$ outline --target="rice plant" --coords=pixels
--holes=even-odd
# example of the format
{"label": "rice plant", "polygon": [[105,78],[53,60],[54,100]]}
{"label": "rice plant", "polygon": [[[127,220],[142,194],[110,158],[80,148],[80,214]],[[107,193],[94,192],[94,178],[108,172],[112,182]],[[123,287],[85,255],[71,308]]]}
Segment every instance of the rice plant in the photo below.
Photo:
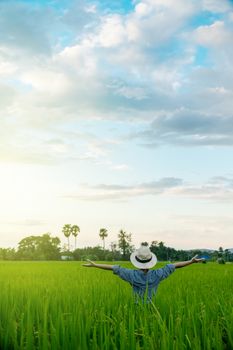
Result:
{"label": "rice plant", "polygon": [[109,271],[86,269],[76,262],[0,262],[0,348],[9,350],[14,349],[26,350],[33,349],[63,349],[130,350],[148,349],[175,350],[191,349],[196,350],[228,350],[233,349],[233,264],[220,265],[212,263],[192,266],[177,271],[160,285],[156,296],[150,305],[135,304],[130,286]]}

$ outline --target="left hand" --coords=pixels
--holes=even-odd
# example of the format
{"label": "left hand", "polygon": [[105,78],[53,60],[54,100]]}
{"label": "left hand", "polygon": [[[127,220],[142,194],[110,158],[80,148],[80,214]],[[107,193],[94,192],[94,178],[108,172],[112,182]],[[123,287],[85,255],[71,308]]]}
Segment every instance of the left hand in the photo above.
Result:
{"label": "left hand", "polygon": [[83,264],[84,267],[94,267],[95,265],[95,263],[88,259],[85,259],[90,263],[86,264]]}

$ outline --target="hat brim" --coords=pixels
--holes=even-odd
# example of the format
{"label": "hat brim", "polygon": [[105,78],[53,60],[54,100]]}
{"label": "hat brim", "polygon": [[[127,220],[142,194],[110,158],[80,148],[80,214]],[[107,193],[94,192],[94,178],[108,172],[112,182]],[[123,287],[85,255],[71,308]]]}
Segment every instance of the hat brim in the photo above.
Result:
{"label": "hat brim", "polygon": [[134,252],[130,255],[130,260],[132,264],[136,267],[140,269],[147,269],[151,268],[156,265],[157,261],[157,258],[155,254],[151,252],[152,258],[149,262],[143,263],[137,261],[136,259],[137,251],[136,251]]}

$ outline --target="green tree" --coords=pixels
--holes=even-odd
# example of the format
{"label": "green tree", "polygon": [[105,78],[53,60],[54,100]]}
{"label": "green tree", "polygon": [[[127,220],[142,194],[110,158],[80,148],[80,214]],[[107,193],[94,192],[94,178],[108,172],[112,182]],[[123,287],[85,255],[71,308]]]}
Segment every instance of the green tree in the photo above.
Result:
{"label": "green tree", "polygon": [[165,242],[160,241],[160,242],[155,240],[151,242],[150,248],[153,253],[157,256],[158,260],[167,260],[165,261],[172,260],[181,260],[179,261],[187,260],[190,253],[189,251],[179,250],[175,250],[174,248],[166,247],[164,243]]}
{"label": "green tree", "polygon": [[217,261],[218,257],[218,253],[219,254],[217,250],[216,250],[214,251],[213,251],[211,255],[212,261]]}
{"label": "green tree", "polygon": [[151,242],[150,249],[157,257],[159,260],[160,258],[158,254],[159,249],[158,245],[158,241],[155,240]]}
{"label": "green tree", "polygon": [[117,243],[115,242],[111,242],[110,245],[111,250],[112,258],[111,260],[115,260],[117,252]]}
{"label": "green tree", "polygon": [[60,259],[60,239],[57,237],[53,237],[48,233],[38,237],[37,242],[37,249],[38,255],[40,260],[55,260]]}
{"label": "green tree", "polygon": [[36,256],[35,254],[36,250],[36,245],[37,237],[35,236],[28,236],[30,237],[26,237],[21,240],[18,245],[18,249],[17,254],[19,259],[26,260],[34,260]]}
{"label": "green tree", "polygon": [[108,235],[108,233],[107,229],[103,228],[101,228],[99,232],[99,235],[103,242],[103,250],[105,250],[105,239]]}
{"label": "green tree", "polygon": [[123,230],[121,229],[118,235],[118,245],[123,255],[123,259],[126,259],[127,257],[132,251],[133,246],[131,244],[132,238],[132,234],[128,234]]}
{"label": "green tree", "polygon": [[168,249],[164,244],[164,242],[160,241],[158,244],[159,251],[158,253],[160,258],[159,259],[163,261],[167,260],[165,261],[167,261],[169,257],[168,256]]}
{"label": "green tree", "polygon": [[16,252],[14,248],[0,248],[0,260],[15,260],[16,258]]}
{"label": "green tree", "polygon": [[218,253],[218,257],[221,258],[223,257],[223,247],[219,247]]}
{"label": "green tree", "polygon": [[80,231],[80,229],[78,225],[73,225],[71,228],[71,234],[74,236],[75,240],[75,250],[76,248],[76,242],[78,234]]}
{"label": "green tree", "polygon": [[224,252],[224,258],[226,262],[227,260],[227,263],[230,259],[230,253],[229,249],[225,249]]}
{"label": "green tree", "polygon": [[48,233],[41,236],[31,236],[23,238],[19,243],[17,253],[17,258],[21,260],[56,260],[60,258],[60,239],[57,237],[53,237]]}
{"label": "green tree", "polygon": [[69,238],[71,234],[71,225],[69,224],[65,224],[63,227],[62,231],[64,235],[67,239],[68,243],[68,251],[70,251],[70,243]]}
{"label": "green tree", "polygon": [[104,260],[105,258],[103,249],[99,246],[95,246],[97,247],[90,247],[80,248],[76,249],[73,253],[73,256],[75,260],[84,260],[88,259],[93,260]]}

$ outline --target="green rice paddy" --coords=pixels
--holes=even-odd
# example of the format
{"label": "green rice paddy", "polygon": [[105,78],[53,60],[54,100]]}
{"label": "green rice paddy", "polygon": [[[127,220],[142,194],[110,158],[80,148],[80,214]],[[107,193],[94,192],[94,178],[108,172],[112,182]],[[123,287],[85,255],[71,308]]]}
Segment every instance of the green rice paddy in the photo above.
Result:
{"label": "green rice paddy", "polygon": [[[178,270],[160,284],[154,303],[149,306],[135,305],[130,285],[121,280],[110,271],[105,271],[93,268],[85,268],[76,262],[0,262],[0,349],[10,349],[77,350],[95,349],[102,350],[148,349],[175,350],[191,349],[196,350],[233,350],[233,264],[219,265],[214,263],[202,264],[197,264]],[[126,264],[120,264],[124,266],[131,266]]]}

